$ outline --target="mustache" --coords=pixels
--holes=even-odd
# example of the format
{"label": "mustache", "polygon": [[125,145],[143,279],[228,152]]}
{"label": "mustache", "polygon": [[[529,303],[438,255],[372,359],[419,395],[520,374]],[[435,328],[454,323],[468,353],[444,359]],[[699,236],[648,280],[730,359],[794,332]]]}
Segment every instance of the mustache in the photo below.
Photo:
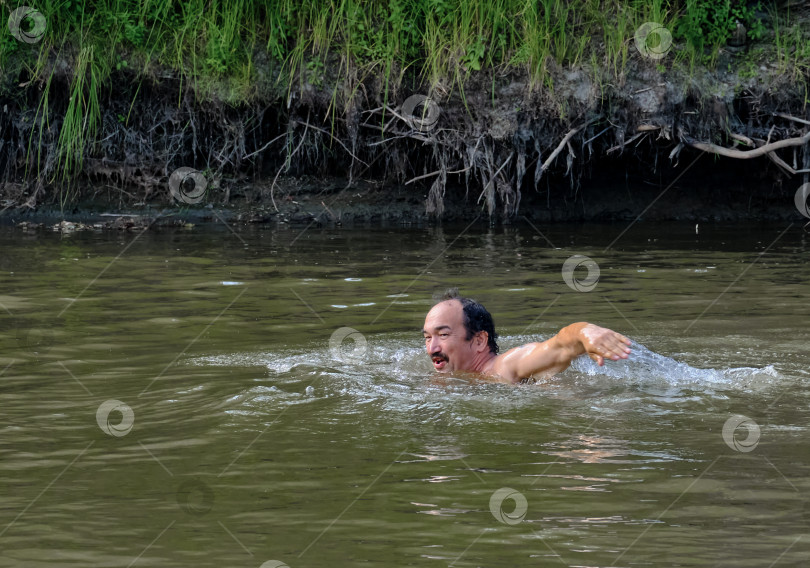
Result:
{"label": "mustache", "polygon": [[448,357],[443,353],[442,352],[439,352],[431,354],[431,359],[433,360],[440,359],[446,361],[448,361]]}

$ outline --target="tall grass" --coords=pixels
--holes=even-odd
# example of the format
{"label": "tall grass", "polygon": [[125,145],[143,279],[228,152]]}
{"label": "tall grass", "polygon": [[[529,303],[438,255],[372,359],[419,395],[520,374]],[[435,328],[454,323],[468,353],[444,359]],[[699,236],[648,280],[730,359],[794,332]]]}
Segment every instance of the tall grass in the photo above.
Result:
{"label": "tall grass", "polygon": [[123,60],[137,71],[149,75],[155,63],[171,69],[193,84],[202,96],[222,96],[211,84],[233,78],[244,85],[232,94],[235,102],[264,94],[248,87],[256,78],[254,59],[258,53],[276,62],[283,71],[278,78],[286,89],[297,81],[305,81],[331,57],[345,61],[342,71],[348,77],[350,69],[387,73],[406,68],[412,77],[435,83],[454,75],[467,79],[474,72],[492,68],[528,66],[532,78],[540,84],[550,59],[561,65],[576,65],[588,60],[593,53],[604,57],[613,74],[618,74],[627,63],[634,30],[644,21],[656,21],[672,28],[686,49],[713,53],[728,39],[728,22],[735,12],[721,6],[741,4],[740,0],[251,0],[44,0],[30,3],[46,16],[48,28],[42,51],[12,40],[6,29],[0,45],[0,64],[15,53],[42,60],[63,44],[110,46],[103,54],[98,48],[90,65],[114,68]]}
{"label": "tall grass", "polygon": [[94,64],[94,56],[95,50],[93,46],[82,47],[77,58],[67,107],[58,139],[59,153],[58,169],[67,177],[81,168],[83,152],[86,144],[93,141],[100,122],[100,109],[98,99],[102,69],[101,65]]}
{"label": "tall grass", "polygon": [[[12,39],[6,27],[0,37],[0,66],[6,70],[26,66],[35,80],[30,88],[49,79],[55,55],[71,63],[70,100],[59,137],[60,171],[71,172],[81,167],[81,153],[93,140],[98,128],[100,94],[114,72],[124,69],[136,75],[136,81],[157,80],[169,69],[200,98],[235,104],[292,94],[293,89],[306,83],[333,90],[332,112],[337,113],[338,92],[352,95],[366,78],[380,78],[385,99],[405,81],[412,87],[429,92],[436,87],[464,89],[465,83],[479,71],[523,70],[534,88],[553,88],[551,66],[587,66],[601,85],[623,75],[630,59],[638,56],[632,47],[634,30],[644,21],[657,21],[673,31],[675,56],[688,58],[691,65],[712,61],[728,35],[727,20],[746,3],[741,0],[87,0],[26,0],[45,15],[49,27],[41,43],[29,46]],[[807,38],[782,23],[779,28],[780,64],[794,72],[807,70]],[[257,58],[270,63],[270,72],[265,64],[257,68]],[[55,105],[55,101],[42,92],[43,101]],[[47,116],[50,106],[40,105]]]}
{"label": "tall grass", "polygon": [[[810,75],[810,27],[791,20],[790,13],[780,14],[772,9],[771,14],[774,32],[774,39],[777,51],[776,61],[779,73],[787,76],[794,80],[799,80]],[[807,98],[807,86],[805,82],[805,98]]]}

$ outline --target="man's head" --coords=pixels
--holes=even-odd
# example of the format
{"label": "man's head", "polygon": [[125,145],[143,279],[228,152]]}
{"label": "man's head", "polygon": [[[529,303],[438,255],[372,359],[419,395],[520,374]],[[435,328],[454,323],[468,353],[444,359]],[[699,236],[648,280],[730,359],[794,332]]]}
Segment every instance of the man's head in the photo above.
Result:
{"label": "man's head", "polygon": [[441,372],[448,372],[460,370],[476,370],[479,365],[498,353],[497,337],[491,315],[483,306],[474,300],[460,296],[457,289],[447,291],[427,314],[423,330],[427,351],[433,361],[435,369]]}

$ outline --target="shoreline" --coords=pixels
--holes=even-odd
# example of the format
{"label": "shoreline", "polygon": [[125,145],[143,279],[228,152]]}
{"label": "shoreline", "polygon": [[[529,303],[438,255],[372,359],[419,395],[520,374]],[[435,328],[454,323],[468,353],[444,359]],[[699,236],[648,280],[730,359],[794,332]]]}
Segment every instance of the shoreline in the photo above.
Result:
{"label": "shoreline", "polygon": [[[345,178],[278,179],[284,198],[275,202],[254,203],[240,197],[252,190],[252,185],[232,189],[233,198],[227,205],[210,203],[190,204],[176,203],[167,192],[167,201],[122,206],[102,200],[81,202],[65,210],[56,205],[46,205],[33,209],[7,209],[0,213],[0,225],[51,229],[62,221],[92,229],[111,230],[178,227],[224,223],[234,227],[250,225],[379,226],[427,226],[447,223],[476,221],[481,226],[523,225],[527,223],[554,224],[647,222],[729,224],[787,222],[806,223],[807,219],[797,211],[793,196],[799,185],[760,183],[754,199],[749,184],[741,183],[739,172],[729,178],[727,169],[715,170],[716,179],[701,182],[702,171],[685,175],[675,183],[655,185],[644,181],[630,185],[589,179],[573,190],[566,184],[554,188],[561,197],[557,203],[550,202],[547,194],[536,193],[524,196],[519,215],[508,217],[489,217],[483,204],[466,197],[466,187],[449,187],[445,198],[448,205],[441,219],[427,212],[425,206],[426,190],[372,181],[358,181],[348,184]],[[64,231],[82,230],[77,226]]]}

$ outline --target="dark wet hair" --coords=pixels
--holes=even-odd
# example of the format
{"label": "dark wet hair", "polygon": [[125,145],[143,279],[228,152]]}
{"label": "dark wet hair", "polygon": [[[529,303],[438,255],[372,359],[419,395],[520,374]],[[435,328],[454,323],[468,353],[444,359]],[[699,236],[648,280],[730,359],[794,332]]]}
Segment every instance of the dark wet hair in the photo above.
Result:
{"label": "dark wet hair", "polygon": [[477,333],[481,331],[486,331],[488,335],[488,346],[491,353],[496,354],[500,351],[496,340],[498,336],[495,331],[493,318],[486,308],[478,302],[472,299],[461,296],[459,292],[458,288],[449,288],[441,295],[434,296],[434,299],[438,302],[449,300],[457,300],[461,302],[464,315],[464,325],[467,333],[465,339],[470,340]]}

